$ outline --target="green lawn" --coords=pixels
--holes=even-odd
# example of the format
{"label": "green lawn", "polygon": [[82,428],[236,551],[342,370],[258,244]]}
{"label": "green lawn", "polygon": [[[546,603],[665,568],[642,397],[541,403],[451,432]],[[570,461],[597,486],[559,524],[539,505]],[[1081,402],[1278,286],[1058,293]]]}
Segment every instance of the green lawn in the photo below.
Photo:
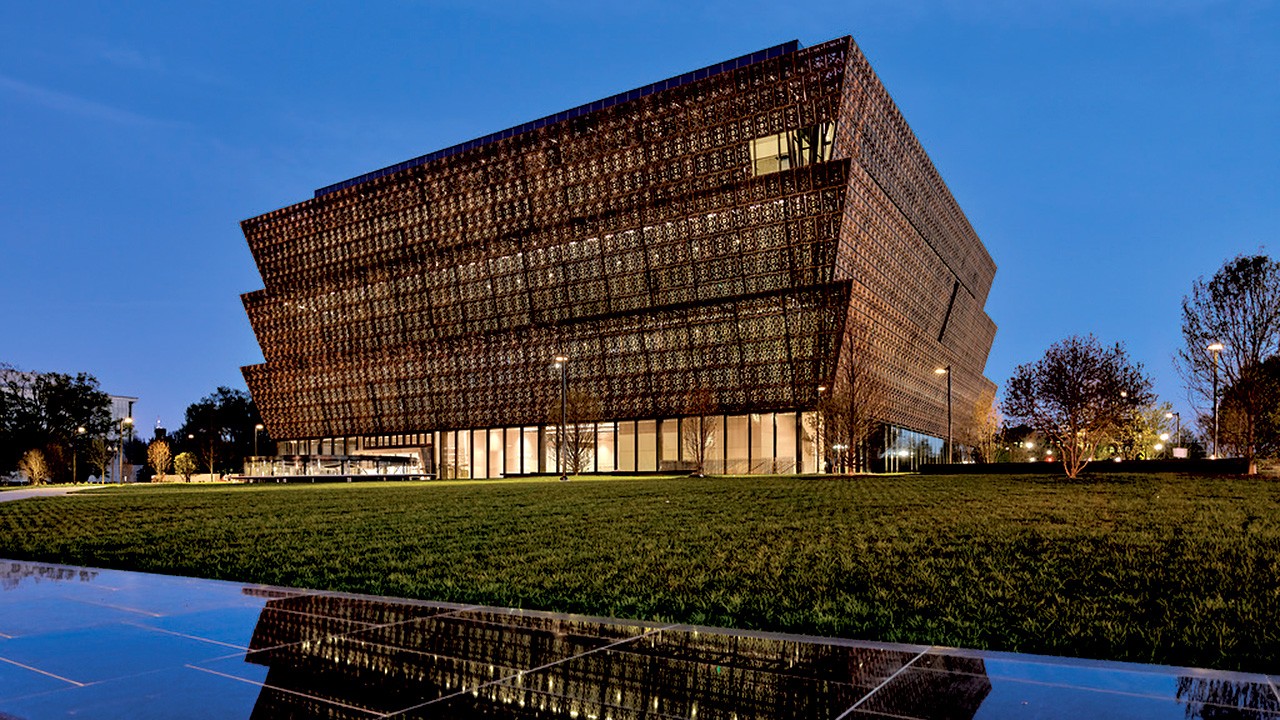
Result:
{"label": "green lawn", "polygon": [[640,479],[279,486],[144,486],[93,490],[56,498],[0,503],[0,557],[401,596],[882,640],[1280,673],[1280,484],[1270,480],[1197,478],[1159,475],[1108,475],[1071,482],[1059,476],[953,477]]}

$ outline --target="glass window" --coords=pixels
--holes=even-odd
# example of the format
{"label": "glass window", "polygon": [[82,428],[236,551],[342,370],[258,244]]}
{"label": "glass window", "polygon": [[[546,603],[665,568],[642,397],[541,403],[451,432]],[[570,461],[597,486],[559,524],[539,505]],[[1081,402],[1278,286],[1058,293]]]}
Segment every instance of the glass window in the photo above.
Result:
{"label": "glass window", "polygon": [[706,457],[706,473],[711,474],[725,474],[725,429],[723,418],[711,416],[705,420],[710,424]]}
{"label": "glass window", "polygon": [[748,460],[748,445],[749,429],[747,416],[733,416],[727,418],[725,424],[726,474],[745,474],[750,471]]}
{"label": "glass window", "polygon": [[657,422],[653,420],[642,420],[637,422],[637,471],[657,471]]}
{"label": "glass window", "polygon": [[565,438],[570,442],[566,458],[574,458],[575,447],[579,453],[579,472],[595,472],[596,454],[595,448],[596,438],[595,423],[582,423],[575,427],[571,426]]}
{"label": "glass window", "polygon": [[783,474],[796,472],[796,413],[777,413],[776,418],[775,434],[776,450],[776,457],[775,472]]}
{"label": "glass window", "polygon": [[527,427],[523,429],[522,435],[521,452],[522,472],[528,474],[535,473],[540,471],[538,464],[538,427]]}
{"label": "glass window", "polygon": [[675,468],[666,463],[675,463],[679,458],[680,447],[679,442],[678,421],[674,419],[661,420],[662,450],[662,465],[660,469],[666,470]]}
{"label": "glass window", "polygon": [[441,432],[439,445],[440,451],[440,477],[444,479],[451,479],[456,477],[456,463],[454,455],[456,449],[455,444],[455,433],[451,431]]}
{"label": "glass window", "polygon": [[601,472],[611,472],[615,470],[615,431],[614,424],[610,422],[598,424],[597,436],[596,471]]}
{"label": "glass window", "polygon": [[636,425],[634,421],[624,421],[617,424],[617,471],[634,471],[636,467],[636,454],[635,450],[636,432]]}
{"label": "glass window", "polygon": [[752,473],[770,474],[775,472],[774,467],[775,447],[774,438],[775,416],[771,413],[751,415],[751,445]]}
{"label": "glass window", "polygon": [[489,477],[500,477],[504,468],[502,455],[503,445],[503,429],[490,429],[488,432],[488,461],[487,468]]}
{"label": "glass window", "polygon": [[471,433],[465,430],[456,432],[456,442],[455,449],[456,465],[457,469],[455,477],[460,478],[472,478],[471,465],[471,454],[470,450],[471,446]]}
{"label": "glass window", "polygon": [[560,473],[562,468],[559,462],[560,452],[560,443],[556,425],[549,425],[544,428],[545,448],[545,471],[549,473]]}
{"label": "glass window", "polygon": [[520,465],[520,428],[507,428],[504,432],[504,446],[505,472],[509,475],[519,474],[521,472]]}
{"label": "glass window", "polygon": [[815,125],[749,140],[749,148],[754,176],[759,176],[831,159],[833,151],[835,127],[834,122]]}
{"label": "glass window", "polygon": [[487,458],[487,434],[485,430],[470,430],[472,455],[471,478],[484,478],[488,477]]}
{"label": "glass window", "polygon": [[822,472],[823,468],[817,466],[817,447],[816,438],[817,418],[815,412],[804,412],[802,416],[802,450],[801,471],[808,473]]}

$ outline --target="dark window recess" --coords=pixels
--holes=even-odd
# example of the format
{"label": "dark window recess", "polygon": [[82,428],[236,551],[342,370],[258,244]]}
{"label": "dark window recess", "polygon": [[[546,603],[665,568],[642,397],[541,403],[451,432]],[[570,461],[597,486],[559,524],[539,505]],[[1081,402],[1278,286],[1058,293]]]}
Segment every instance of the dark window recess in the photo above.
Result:
{"label": "dark window recess", "polygon": [[938,341],[942,342],[944,336],[952,313],[958,292],[960,286],[957,279],[954,283],[950,299],[938,337]]}

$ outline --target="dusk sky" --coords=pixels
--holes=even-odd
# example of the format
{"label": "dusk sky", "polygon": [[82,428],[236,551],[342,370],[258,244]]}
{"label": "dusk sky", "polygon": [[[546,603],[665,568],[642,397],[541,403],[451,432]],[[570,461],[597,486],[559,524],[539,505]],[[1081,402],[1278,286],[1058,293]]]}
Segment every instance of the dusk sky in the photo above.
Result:
{"label": "dusk sky", "polygon": [[572,2],[42,2],[5,2],[0,20],[0,360],[27,370],[92,373],[111,394],[138,396],[135,416],[143,438],[157,422],[176,428],[187,405],[223,385],[245,388],[239,367],[262,359],[238,295],[263,287],[238,221],[307,199],[319,187],[581,104],[793,39],[809,46],[850,33],[867,56],[999,267],[986,310],[999,328],[985,374],[1001,388],[1017,365],[1038,360],[1050,344],[1070,334],[1093,333],[1104,343],[1122,342],[1154,379],[1156,392],[1191,416],[1184,389],[1170,359],[1180,344],[1180,303],[1194,281],[1238,254],[1280,253],[1280,3],[1182,0],[1101,0],[966,2],[847,1],[834,3],[632,2],[620,7]]}

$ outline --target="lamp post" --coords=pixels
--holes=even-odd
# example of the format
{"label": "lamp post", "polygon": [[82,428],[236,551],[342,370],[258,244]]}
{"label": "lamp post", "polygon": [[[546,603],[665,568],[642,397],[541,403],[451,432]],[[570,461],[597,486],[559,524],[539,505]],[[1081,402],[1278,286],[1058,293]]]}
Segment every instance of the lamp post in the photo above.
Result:
{"label": "lamp post", "polygon": [[264,425],[261,423],[256,423],[254,429],[254,465],[255,475],[259,470],[259,451],[258,444],[260,432],[264,429]]}
{"label": "lamp post", "polygon": [[[76,445],[73,445],[73,476],[72,478],[73,484],[77,482],[78,474],[77,462],[78,460],[78,450],[76,446],[80,442],[76,440]],[[76,431],[78,435],[82,435],[86,432],[86,428],[83,426],[78,426]]]}
{"label": "lamp post", "polygon": [[952,431],[952,380],[951,365],[944,366],[946,367],[936,369],[935,373],[940,375],[945,374],[947,377],[947,461],[949,465],[954,462],[953,442]]}
{"label": "lamp post", "polygon": [[561,400],[561,421],[557,439],[559,450],[557,458],[561,474],[560,481],[568,482],[567,469],[567,464],[565,456],[566,446],[566,418],[567,396],[567,356],[557,355],[555,359],[556,366],[561,372],[562,387]]}
{"label": "lamp post", "polygon": [[1214,433],[1213,452],[1212,459],[1216,459],[1219,451],[1218,442],[1218,363],[1219,353],[1224,349],[1224,345],[1218,341],[1207,346],[1207,349],[1213,353],[1214,362],[1213,367],[1213,423]]}
{"label": "lamp post", "polygon": [[1175,447],[1182,447],[1182,442],[1180,424],[1180,412],[1166,412],[1166,419],[1176,419]]}
{"label": "lamp post", "polygon": [[123,452],[124,428],[126,425],[130,426],[134,423],[132,417],[126,417],[121,419],[119,427],[119,452],[117,462],[117,473],[116,478],[117,484],[122,484],[123,464]]}

